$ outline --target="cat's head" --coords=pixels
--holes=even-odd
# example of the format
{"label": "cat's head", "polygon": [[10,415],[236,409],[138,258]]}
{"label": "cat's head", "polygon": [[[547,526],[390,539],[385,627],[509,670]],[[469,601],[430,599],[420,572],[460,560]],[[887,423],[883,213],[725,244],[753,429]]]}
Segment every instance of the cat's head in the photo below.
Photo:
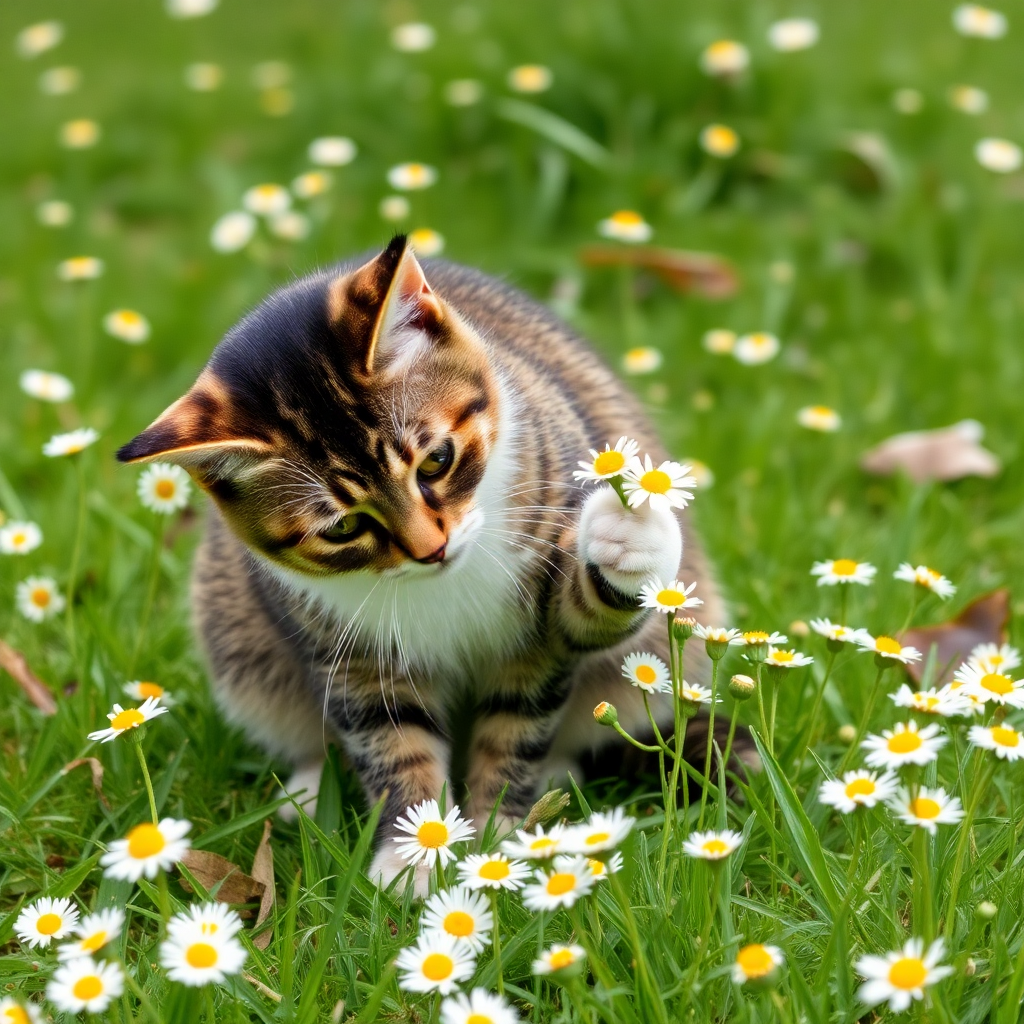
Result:
{"label": "cat's head", "polygon": [[213,498],[235,532],[255,551],[292,570],[316,576],[365,569],[381,572],[456,561],[479,517],[474,498],[499,432],[500,387],[483,343],[470,326],[430,286],[404,237],[398,236],[378,257],[352,271],[314,275],[277,293],[226,334],[192,389],[117,454],[122,462],[170,461],[182,465]]}

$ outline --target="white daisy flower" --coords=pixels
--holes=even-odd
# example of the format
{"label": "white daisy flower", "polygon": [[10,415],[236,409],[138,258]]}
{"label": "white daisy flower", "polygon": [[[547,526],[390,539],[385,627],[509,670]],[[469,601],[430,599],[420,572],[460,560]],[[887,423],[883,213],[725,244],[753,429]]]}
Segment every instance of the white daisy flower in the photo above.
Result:
{"label": "white daisy flower", "polygon": [[244,248],[254,236],[257,226],[256,218],[250,213],[245,211],[232,211],[220,217],[212,227],[210,235],[210,246],[219,253],[234,253]]}
{"label": "white daisy flower", "polygon": [[191,987],[198,987],[210,984],[223,984],[227,977],[240,973],[248,956],[241,942],[231,934],[217,935],[203,932],[195,926],[171,927],[176,919],[172,918],[168,928],[168,936],[160,945],[160,962],[170,979]]}
{"label": "white daisy flower", "polygon": [[572,907],[579,898],[590,892],[594,884],[594,877],[585,857],[578,856],[557,857],[550,872],[538,871],[535,876],[537,882],[524,887],[522,895],[524,905],[532,911],[550,911],[565,907]]}
{"label": "white daisy flower", "polygon": [[749,64],[749,50],[742,44],[733,40],[723,39],[711,43],[703,52],[700,59],[700,64],[703,71],[710,76],[732,77],[737,75],[746,69]]}
{"label": "white daisy flower", "polygon": [[555,944],[542,952],[539,957],[532,962],[532,973],[536,975],[546,975],[556,973],[570,968],[585,959],[585,951],[581,946],[574,944]]}
{"label": "white daisy flower", "polygon": [[45,1024],[42,1012],[37,1006],[31,1003],[20,1003],[8,995],[7,997],[0,998],[0,1024]]}
{"label": "white daisy flower", "polygon": [[22,391],[31,397],[42,401],[61,403],[69,400],[74,395],[74,386],[68,378],[56,373],[39,370],[27,370],[22,373],[19,379],[19,384]]}
{"label": "white daisy flower", "polygon": [[630,681],[632,685],[648,693],[671,692],[671,679],[667,665],[657,656],[644,653],[632,653],[624,659],[622,671],[622,675]]}
{"label": "white daisy flower", "polygon": [[676,613],[687,608],[698,607],[703,604],[702,599],[690,596],[697,585],[695,581],[688,586],[677,580],[673,580],[663,585],[659,580],[652,580],[641,587],[640,600],[641,607],[653,609],[663,614]]}
{"label": "white daisy flower", "polygon": [[946,717],[971,714],[972,710],[964,695],[945,687],[938,690],[933,687],[926,690],[914,691],[905,682],[897,692],[889,695],[897,706],[910,708],[919,712]]}
{"label": "white daisy flower", "polygon": [[910,646],[903,646],[899,640],[886,636],[881,636],[874,637],[864,629],[855,641],[863,650],[872,652],[882,658],[907,664],[919,661],[922,656],[918,650]]}
{"label": "white daisy flower", "polygon": [[951,597],[956,591],[956,586],[940,573],[922,565],[915,567],[904,561],[892,575],[895,579],[915,584],[928,590],[943,599]]}
{"label": "white daisy flower", "polygon": [[74,219],[74,209],[68,202],[60,200],[48,200],[39,204],[36,209],[36,214],[38,222],[47,227],[58,228],[67,226]]}
{"label": "white daisy flower", "polygon": [[514,91],[527,94],[534,94],[543,92],[550,88],[553,82],[553,74],[551,70],[543,65],[534,64],[518,65],[510,70],[507,80],[509,87]]}
{"label": "white daisy flower", "polygon": [[65,606],[65,599],[58,590],[56,582],[52,578],[34,576],[17,583],[15,598],[16,607],[20,613],[31,621],[38,623],[61,613]]}
{"label": "white daisy flower", "polygon": [[780,52],[792,52],[812,48],[819,40],[819,25],[814,21],[807,18],[788,18],[772,23],[768,31],[768,40],[773,49]]}
{"label": "white daisy flower", "polygon": [[268,225],[271,234],[285,241],[298,242],[308,237],[312,228],[312,224],[306,215],[297,211],[290,210],[270,218]]}
{"label": "white daisy flower", "polygon": [[422,257],[429,257],[441,254],[445,247],[445,238],[438,232],[429,228],[417,228],[408,234],[408,243],[416,255]]}
{"label": "white daisy flower", "polygon": [[976,4],[960,4],[954,9],[952,17],[954,27],[958,33],[965,36],[992,39],[998,39],[1005,35],[1008,29],[1008,21],[1001,12]]}
{"label": "white daisy flower", "polygon": [[606,880],[609,876],[618,872],[622,869],[624,862],[623,853],[617,852],[605,861],[595,858],[588,858],[587,863],[593,875],[595,882]]}
{"label": "white daisy flower", "polygon": [[[63,961],[82,956],[91,956],[109,943],[119,938],[125,922],[124,912],[118,907],[98,911],[83,918],[73,929],[78,938],[59,947],[57,951],[59,959]],[[0,1024],[4,1023],[0,1017]]]}
{"label": "white daisy flower", "polygon": [[96,257],[86,256],[78,256],[63,261],[58,265],[57,272],[59,279],[70,282],[100,278],[104,270],[104,262]]}
{"label": "white daisy flower", "polygon": [[397,819],[395,826],[399,831],[407,834],[410,838],[394,837],[398,854],[414,865],[422,861],[432,869],[439,858],[443,866],[456,859],[451,849],[452,844],[468,840],[475,832],[475,828],[461,816],[460,807],[454,806],[446,815],[442,816],[437,801],[432,799],[423,802],[406,810],[407,817]]}
{"label": "white daisy flower", "polygon": [[484,88],[482,83],[474,79],[456,79],[446,83],[444,91],[445,100],[450,105],[456,107],[467,107],[475,105],[483,98]]}
{"label": "white daisy flower", "polygon": [[36,523],[28,522],[11,521],[0,528],[0,554],[21,555],[27,554],[39,547],[43,539],[42,532]]}
{"label": "white daisy flower", "polygon": [[137,882],[142,876],[153,879],[161,869],[168,870],[181,860],[192,844],[186,836],[192,825],[189,821],[164,818],[157,826],[150,822],[140,824],[131,829],[126,838],[111,842],[107,852],[101,857],[100,862],[107,877]]}
{"label": "white daisy flower", "polygon": [[599,234],[606,238],[629,243],[645,243],[653,236],[653,228],[645,220],[641,214],[633,210],[623,209],[615,212],[598,223],[597,228]]}
{"label": "white daisy flower", "polygon": [[15,921],[14,930],[23,945],[40,948],[49,946],[52,941],[60,940],[72,933],[79,920],[79,911],[68,898],[57,899],[44,897],[24,908]]}
{"label": "white daisy flower", "polygon": [[187,506],[191,487],[191,482],[188,474],[181,466],[165,463],[156,463],[149,466],[140,474],[137,485],[137,494],[142,505],[153,512],[169,515]]}
{"label": "white daisy flower", "polygon": [[635,458],[639,450],[639,443],[622,435],[613,446],[607,445],[603,451],[590,449],[590,460],[579,462],[580,470],[573,471],[573,476],[576,481],[596,482],[610,479],[622,475],[631,459]]}
{"label": "white daisy flower", "polygon": [[623,476],[622,487],[630,507],[635,509],[648,500],[652,509],[666,511],[675,508],[683,509],[693,498],[693,493],[685,488],[696,486],[695,478],[689,475],[690,467],[670,460],[664,461],[655,468],[648,453],[642,462],[637,456],[631,459]]}
{"label": "white daisy flower", "polygon": [[1007,672],[1021,665],[1021,659],[1020,652],[1015,648],[1007,644],[982,643],[975,646],[971,651],[967,659],[968,663],[985,672]]}
{"label": "white daisy flower", "polygon": [[1024,756],[1024,735],[1016,729],[1009,725],[1002,723],[994,726],[973,726],[969,729],[968,736],[971,743],[983,749],[993,751],[998,758],[1014,762]]}
{"label": "white daisy flower", "polygon": [[307,152],[310,162],[317,166],[326,167],[345,166],[354,160],[358,152],[356,144],[349,138],[341,136],[329,136],[315,139],[310,143]]}
{"label": "white daisy flower", "polygon": [[224,71],[220,65],[209,62],[195,62],[186,66],[183,75],[186,86],[193,91],[200,92],[209,92],[216,91],[224,81]]}
{"label": "white daisy flower", "polygon": [[122,966],[115,961],[98,962],[89,957],[78,957],[58,967],[46,989],[46,996],[58,1009],[68,1013],[77,1014],[84,1010],[91,1014],[101,1013],[107,1009],[111,1002],[120,996],[124,987],[124,975]]}
{"label": "white daisy flower", "polygon": [[743,946],[738,952],[732,968],[732,979],[737,985],[766,978],[785,962],[781,949],[775,946],[755,943]]}
{"label": "white daisy flower", "polygon": [[[89,119],[75,119],[65,123],[61,126],[59,138],[61,143],[65,148],[74,150],[92,148],[99,140],[102,133],[100,126],[96,121]],[[66,277],[65,280],[77,280],[98,277],[102,271],[102,262],[97,260],[94,263],[99,264],[99,269],[95,272],[84,273],[76,277]]]}
{"label": "white daisy flower", "polygon": [[516,831],[515,837],[502,841],[501,850],[511,857],[527,860],[541,860],[548,859],[566,850],[564,844],[566,829],[563,825],[556,824],[547,832],[543,825],[537,825],[533,833],[520,830]]}
{"label": "white daisy flower", "polygon": [[734,350],[737,337],[736,332],[725,329],[714,329],[708,331],[703,335],[702,342],[704,348],[709,352],[716,355],[730,355]]}
{"label": "white daisy flower", "polygon": [[936,833],[938,824],[956,824],[965,816],[959,798],[949,796],[942,787],[931,789],[922,785],[913,793],[905,787],[899,789],[896,795],[888,801],[890,807],[900,820],[910,825],[923,827],[932,834]]}
{"label": "white daisy flower", "polygon": [[208,15],[218,6],[219,0],[165,0],[165,9],[170,17],[178,19],[190,19]]}
{"label": "white daisy flower", "polygon": [[883,730],[881,735],[869,734],[861,745],[868,753],[864,759],[869,766],[890,769],[896,769],[908,764],[925,765],[936,759],[939,751],[948,742],[937,724],[929,724],[920,729],[914,721],[896,723],[893,730]]}
{"label": "white daisy flower", "polygon": [[16,45],[19,53],[23,58],[31,59],[57,46],[64,39],[64,28],[61,22],[53,20],[31,24],[20,31],[16,38]]}
{"label": "white daisy flower", "polygon": [[111,725],[104,729],[88,733],[88,739],[95,741],[108,742],[129,731],[134,729],[159,716],[167,713],[168,708],[160,705],[159,699],[150,697],[145,700],[142,705],[137,708],[123,708],[120,704],[114,703],[112,711],[106,715]]}
{"label": "white daisy flower", "polygon": [[170,935],[179,936],[194,935],[216,939],[231,938],[243,929],[242,918],[225,904],[215,902],[194,904],[176,914],[168,921],[167,930]]}
{"label": "white daisy flower", "polygon": [[881,775],[862,769],[845,772],[841,779],[824,780],[819,790],[819,801],[836,809],[845,815],[851,813],[859,807],[871,808],[895,795],[898,787],[898,777],[889,771]]}
{"label": "white daisy flower", "polygon": [[426,902],[421,919],[421,928],[424,932],[439,931],[451,936],[479,954],[489,942],[494,923],[489,901],[483,893],[475,893],[467,888],[457,887],[434,894]]}
{"label": "white daisy flower", "polygon": [[636,823],[636,819],[625,814],[620,806],[609,812],[594,812],[587,822],[568,829],[564,841],[564,849],[570,853],[592,857],[596,854],[613,849],[624,841]]}
{"label": "white daisy flower", "polygon": [[696,858],[715,861],[723,859],[735,851],[742,842],[742,835],[736,831],[727,829],[722,831],[709,831],[692,833],[683,845],[683,852],[689,856]]}
{"label": "white daisy flower", "polygon": [[693,631],[694,635],[708,642],[719,644],[726,644],[730,646],[740,646],[744,644],[743,636],[740,630],[733,628],[715,627],[707,626],[699,623],[694,626]]}
{"label": "white daisy flower", "polygon": [[81,452],[99,439],[99,433],[92,428],[87,427],[74,430],[66,433],[54,435],[43,447],[43,454],[49,457],[57,457],[74,455]]}
{"label": "white daisy flower", "polygon": [[509,860],[501,854],[468,854],[458,866],[459,882],[464,887],[475,890],[487,888],[496,890],[501,889],[513,891],[521,888],[530,873],[529,867],[519,861]]}
{"label": "white daisy flower", "polygon": [[433,185],[437,181],[438,173],[434,167],[418,162],[409,162],[394,166],[387,171],[387,180],[391,187],[401,191],[408,191],[425,189]]}
{"label": "white daisy flower", "polygon": [[292,199],[290,192],[282,185],[275,183],[264,183],[252,187],[245,192],[242,199],[243,207],[251,213],[267,217],[273,217],[284,213],[290,208]]}
{"label": "white daisy flower", "polygon": [[804,428],[820,432],[834,432],[839,430],[842,424],[841,416],[836,410],[824,405],[814,405],[801,408],[797,413],[796,417],[798,424]]}
{"label": "white daisy flower", "polygon": [[41,92],[48,95],[66,95],[74,92],[79,88],[82,78],[80,71],[76,67],[64,66],[49,68],[39,77],[39,87]]}
{"label": "white daisy flower", "polygon": [[1024,681],[1014,680],[1004,672],[984,672],[970,664],[963,664],[954,673],[954,682],[962,684],[962,688],[968,693],[975,696],[984,703],[992,703],[1024,709]]}
{"label": "white daisy flower", "polygon": [[770,646],[765,661],[765,665],[779,668],[788,669],[810,665],[814,661],[813,657],[791,650],[778,649]]}
{"label": "white daisy flower", "polygon": [[148,681],[130,681],[124,685],[123,690],[128,696],[137,701],[144,702],[149,699],[157,700],[166,708],[172,708],[177,702],[164,687],[154,682]]}
{"label": "white daisy flower", "polygon": [[924,954],[924,940],[912,937],[901,950],[888,953],[884,956],[868,955],[859,959],[855,966],[856,972],[867,980],[858,989],[858,998],[869,1007],[886,1000],[892,1012],[902,1012],[909,1008],[914,999],[924,999],[924,989],[953,973],[953,967],[939,964],[945,950],[942,938],[933,942]]}
{"label": "white daisy flower", "polygon": [[852,627],[833,623],[827,618],[811,619],[809,625],[812,630],[828,640],[839,643],[856,643],[862,631]]}
{"label": "white daisy flower", "polygon": [[742,335],[736,340],[732,353],[733,357],[742,364],[750,366],[763,364],[769,362],[779,353],[781,346],[778,338],[773,334],[766,332],[755,332]]}
{"label": "white daisy flower", "polygon": [[325,193],[330,189],[333,183],[333,178],[329,172],[320,170],[313,170],[301,174],[294,178],[291,184],[291,190],[295,196],[301,199],[310,199]]}
{"label": "white daisy flower", "polygon": [[519,1015],[501,996],[490,993],[482,988],[474,988],[469,995],[459,993],[444,1000],[440,1008],[440,1016],[441,1024],[517,1024],[521,1019]]}
{"label": "white daisy flower", "polygon": [[475,954],[467,946],[444,932],[431,932],[419,936],[414,946],[403,949],[394,962],[402,974],[399,980],[399,986],[407,991],[420,992],[436,991],[443,995],[448,995],[463,981],[471,977],[475,969]]}
{"label": "white daisy flower", "polygon": [[652,346],[640,346],[629,349],[622,357],[621,364],[623,371],[630,375],[638,376],[653,373],[660,369],[663,363],[663,354],[659,349]]}
{"label": "white daisy flower", "polygon": [[741,633],[743,645],[749,647],[756,647],[765,646],[776,647],[788,642],[787,636],[776,632],[769,633],[761,630],[752,630]]}
{"label": "white daisy flower", "polygon": [[740,144],[740,138],[736,131],[728,126],[720,124],[708,124],[701,132],[699,138],[701,148],[707,153],[712,156],[723,159],[731,157],[738,151]]}
{"label": "white daisy flower", "polygon": [[436,31],[431,25],[419,22],[410,22],[395,26],[391,33],[391,44],[397,51],[410,53],[423,52],[433,47],[436,41]]}
{"label": "white daisy flower", "polygon": [[680,699],[689,703],[699,705],[710,704],[712,700],[712,692],[710,688],[697,684],[691,684],[683,680],[678,688],[678,694]]}
{"label": "white daisy flower", "polygon": [[950,104],[956,110],[972,115],[980,115],[988,109],[989,103],[988,94],[982,89],[967,85],[958,85],[950,89],[948,96]]}
{"label": "white daisy flower", "polygon": [[151,327],[147,317],[135,310],[122,308],[111,311],[103,319],[104,330],[111,336],[129,344],[142,344],[150,337]]}
{"label": "white daisy flower", "polygon": [[1017,171],[1024,162],[1024,152],[1021,147],[1008,140],[999,138],[985,138],[978,141],[975,146],[974,152],[977,162],[987,170],[997,173],[1011,173]]}
{"label": "white daisy flower", "polygon": [[863,585],[870,585],[877,571],[875,566],[869,563],[844,558],[814,562],[810,575],[818,577],[818,586],[832,586],[838,584],[856,583]]}

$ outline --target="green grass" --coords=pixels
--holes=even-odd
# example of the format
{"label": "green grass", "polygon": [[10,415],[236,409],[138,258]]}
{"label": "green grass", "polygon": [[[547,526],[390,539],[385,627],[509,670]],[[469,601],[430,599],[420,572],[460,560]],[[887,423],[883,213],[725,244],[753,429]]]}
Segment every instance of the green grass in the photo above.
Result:
{"label": "green grass", "polygon": [[[388,238],[377,211],[390,165],[415,158],[439,167],[438,185],[413,195],[409,224],[442,231],[449,256],[499,274],[544,299],[560,294],[559,310],[616,362],[631,342],[660,347],[664,368],[635,382],[675,454],[707,462],[717,480],[691,507],[740,625],[780,629],[838,607],[807,575],[813,559],[850,555],[879,565],[878,584],[854,597],[849,620],[878,631],[900,627],[910,594],[888,577],[901,559],[935,565],[960,586],[951,606],[922,605],[917,621],[936,621],[998,585],[1012,588],[1014,616],[1024,613],[1024,476],[1021,469],[1020,395],[1024,384],[1024,178],[986,173],[972,159],[974,141],[989,134],[1024,142],[1018,49],[1024,2],[1002,2],[1012,33],[999,43],[958,38],[945,3],[768,4],[744,0],[453,4],[228,0],[209,19],[171,22],[156,1],[7,2],[0,19],[0,491],[0,509],[40,523],[46,543],[27,558],[0,557],[0,632],[58,695],[58,715],[43,719],[3,674],[0,678],[0,987],[26,995],[42,991],[53,957],[19,949],[12,928],[17,908],[41,894],[76,894],[84,906],[130,901],[130,932],[122,953],[162,1020],[198,1020],[204,1012],[156,972],[153,892],[101,879],[96,855],[147,813],[138,766],[125,744],[88,744],[127,678],[156,678],[182,701],[148,732],[146,747],[162,811],[193,821],[195,842],[248,868],[274,801],[274,767],[217,718],[188,626],[187,571],[200,517],[173,520],[162,540],[154,612],[134,660],[159,524],[135,500],[136,471],[116,466],[111,454],[189,386],[221,333],[277,283]],[[853,870],[854,825],[817,804],[817,784],[844,756],[837,728],[859,719],[874,672],[867,657],[841,659],[830,681],[819,742],[798,771],[787,743],[801,729],[826,660],[823,644],[805,640],[817,663],[783,684],[776,747],[783,762],[713,814],[748,839],[721,879],[727,909],[698,948],[710,901],[707,866],[679,859],[668,890],[659,880],[661,795],[605,782],[586,787],[591,804],[627,803],[643,822],[628,850],[622,902],[609,886],[582,904],[579,926],[593,959],[586,993],[531,980],[538,925],[513,899],[501,902],[506,989],[532,1021],[853,1021],[861,1014],[851,965],[859,955],[893,949],[925,927],[927,895],[956,967],[928,1020],[1016,1022],[1024,977],[1021,767],[1001,763],[982,799],[953,918],[945,913],[959,829],[942,827],[931,850],[931,891],[924,895],[908,829],[878,810],[868,817]],[[366,883],[359,840],[367,814],[351,778],[327,787],[315,821],[273,829],[278,898],[270,946],[251,955],[248,972],[282,1001],[241,979],[216,992],[215,1020],[430,1020],[431,1000],[401,993],[385,968],[416,933],[417,908]],[[626,305],[614,272],[582,269],[576,254],[602,217],[623,206],[641,210],[664,245],[717,252],[735,263],[742,286],[723,303],[679,295],[642,277]],[[251,184],[294,178],[314,136],[349,134],[361,153],[308,209],[314,230],[302,244],[259,238],[239,255],[213,254],[208,230]],[[896,431],[944,425],[979,418],[1005,467],[997,478],[934,486],[868,478],[856,466],[861,451]],[[30,573],[69,583],[79,490],[73,465],[39,455],[51,433],[86,423],[103,438],[82,457],[88,512],[75,593],[75,649],[62,618],[36,627],[14,612],[14,585]],[[594,164],[501,114],[507,68],[528,61],[550,65],[555,87],[529,101],[584,132],[610,155]],[[776,331],[784,345],[776,361],[754,369],[703,351],[701,334],[714,327]],[[740,940],[777,943],[788,959],[774,994],[732,986],[727,967]],[[701,47],[724,35],[749,44],[753,69],[736,88],[707,80],[696,67]],[[776,55],[764,41],[767,24],[787,13],[809,13],[822,23],[822,43],[807,53]],[[295,108],[283,118],[264,115],[250,70],[267,59],[290,64]],[[17,390],[20,371],[53,368],[76,381],[75,404],[43,407]],[[17,58],[10,42],[23,25],[50,16],[66,22],[66,42],[32,62]],[[101,315],[121,305],[143,310],[154,326],[149,343],[131,348],[102,334]],[[387,45],[388,24],[417,17],[438,27],[438,45],[425,54],[399,55]],[[715,171],[695,143],[709,121],[731,123],[744,139],[739,156]],[[968,801],[978,776],[962,741],[942,754],[936,778]],[[891,171],[880,179],[843,150],[851,131],[883,138]],[[95,149],[71,153],[56,144],[60,124],[73,117],[95,117],[104,133]],[[83,70],[83,87],[68,97],[43,96],[35,84],[41,70],[66,63]],[[107,261],[101,280],[76,286],[57,281],[56,263],[84,252]],[[796,409],[819,401],[843,413],[839,434],[814,435],[794,424]],[[948,109],[946,89],[961,82],[988,90],[990,110],[976,119]],[[200,95],[183,87],[183,66],[201,59],[224,66],[224,88]],[[443,102],[443,83],[466,76],[485,82],[483,103],[459,110]],[[39,226],[34,208],[48,197],[72,202],[76,219],[64,230]],[[62,776],[62,766],[84,755],[101,758],[106,809],[82,767]],[[921,90],[925,108],[914,117],[895,113],[889,97],[900,86]],[[547,941],[568,937],[575,925],[563,913],[546,919]],[[493,988],[497,974],[485,953],[477,982]],[[981,899],[999,906],[990,923],[973,916]],[[132,998],[120,1018],[152,1019]],[[898,718],[886,700],[872,728]],[[743,670],[732,653],[722,672]]]}

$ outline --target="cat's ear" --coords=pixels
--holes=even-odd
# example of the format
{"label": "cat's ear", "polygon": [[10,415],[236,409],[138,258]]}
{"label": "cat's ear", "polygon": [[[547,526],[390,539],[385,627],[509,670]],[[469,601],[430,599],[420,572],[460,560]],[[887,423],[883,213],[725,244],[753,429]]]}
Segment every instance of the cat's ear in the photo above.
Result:
{"label": "cat's ear", "polygon": [[425,339],[440,337],[446,317],[442,303],[429,284],[404,235],[397,235],[380,255],[352,273],[340,278],[330,286],[328,302],[331,322],[352,348],[352,354],[362,372],[368,375],[381,365],[413,349]]}

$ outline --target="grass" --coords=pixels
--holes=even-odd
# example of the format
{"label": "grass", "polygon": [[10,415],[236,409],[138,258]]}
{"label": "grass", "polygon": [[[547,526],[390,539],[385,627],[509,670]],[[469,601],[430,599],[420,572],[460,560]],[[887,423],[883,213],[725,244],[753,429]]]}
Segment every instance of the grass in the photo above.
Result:
{"label": "grass", "polygon": [[[102,879],[97,854],[148,812],[138,764],[125,744],[88,744],[127,678],[156,678],[181,700],[145,737],[160,810],[193,821],[195,843],[248,868],[275,800],[274,767],[217,719],[189,631],[186,577],[200,518],[190,513],[162,528],[134,497],[136,472],[115,466],[111,453],[189,386],[219,335],[275,285],[344,254],[381,244],[391,229],[377,214],[389,165],[415,158],[439,167],[439,184],[413,196],[408,227],[430,226],[446,236],[448,256],[497,273],[546,299],[616,361],[631,341],[659,347],[664,367],[635,383],[676,455],[705,461],[717,478],[691,508],[741,625],[780,629],[838,606],[807,574],[813,559],[850,555],[880,566],[877,585],[853,596],[849,620],[877,631],[898,629],[908,612],[909,590],[888,577],[901,559],[936,565],[960,587],[951,605],[922,604],[917,621],[936,621],[998,585],[1012,588],[1014,621],[1024,610],[1024,499],[1020,430],[1024,178],[989,174],[972,161],[974,141],[989,134],[1024,141],[1016,43],[1024,2],[1004,2],[1012,35],[994,43],[954,35],[946,5],[802,5],[823,27],[819,47],[781,56],[764,43],[766,25],[789,9],[755,1],[627,4],[605,0],[472,5],[227,1],[209,19],[170,21],[157,3],[10,0],[0,12],[0,40],[44,16],[65,21],[67,41],[31,62],[6,49],[0,81],[0,352],[0,508],[40,523],[46,543],[27,558],[0,557],[0,632],[57,694],[58,714],[44,719],[4,674],[0,681],[0,985],[25,996],[43,990],[51,957],[20,949],[12,934],[17,908],[41,894],[76,894],[85,906],[130,901],[130,929],[123,950],[141,991],[114,1008],[111,1020],[430,1020],[432,1001],[399,991],[387,965],[416,936],[416,907],[365,882],[366,810],[350,777],[330,775],[314,821],[273,828],[278,897],[269,946],[252,951],[248,973],[206,999],[169,985],[154,967],[157,891]],[[529,973],[539,927],[514,898],[500,901],[505,990],[533,1021],[853,1021],[863,1014],[850,964],[929,930],[947,937],[955,975],[943,983],[927,1020],[1016,1022],[1024,983],[1021,767],[1000,763],[980,796],[972,843],[953,825],[924,846],[882,811],[851,821],[817,804],[817,785],[845,756],[838,728],[859,721],[874,674],[868,657],[839,659],[828,686],[819,740],[806,758],[789,745],[800,733],[826,660],[822,643],[799,641],[817,662],[783,684],[773,758],[738,801],[712,802],[715,821],[742,830],[746,843],[719,876],[720,905],[706,864],[676,857],[670,885],[659,878],[661,794],[617,783],[590,783],[568,811],[623,802],[641,816],[617,885],[543,922],[548,942],[577,933],[591,953],[586,986],[536,983]],[[681,296],[641,276],[626,302],[613,273],[583,269],[576,255],[600,219],[621,206],[641,210],[661,244],[720,253],[736,264],[742,287],[722,303]],[[298,245],[260,235],[242,254],[215,255],[208,230],[250,185],[300,174],[312,137],[349,134],[361,150],[326,196],[306,204],[314,230]],[[944,425],[979,418],[1005,468],[997,478],[934,486],[868,478],[856,466],[861,451],[896,431]],[[584,154],[501,114],[508,67],[536,60],[554,69],[553,90],[529,101],[587,135]],[[63,618],[35,626],[13,611],[14,586],[31,571],[74,586],[74,646]],[[701,334],[715,326],[777,332],[784,348],[774,363],[750,368],[703,351]],[[751,992],[729,981],[729,965],[740,941],[774,942],[787,956],[777,989]],[[751,46],[752,72],[734,88],[704,78],[696,63],[703,45],[729,35]],[[923,776],[971,801],[981,771],[961,736]],[[17,390],[18,373],[29,366],[58,370],[76,381],[74,404],[44,407]],[[288,62],[293,109],[268,117],[251,68],[270,59]],[[154,325],[149,343],[131,348],[102,334],[101,315],[121,305],[142,310]],[[51,433],[86,423],[103,435],[75,466],[39,455]],[[438,46],[424,54],[397,54],[387,44],[387,24],[418,17],[438,27]],[[734,125],[744,146],[728,165],[711,165],[695,142],[709,121]],[[94,149],[71,153],[56,144],[60,124],[73,117],[95,117],[104,133]],[[82,252],[106,260],[104,277],[78,286],[57,281],[56,263]],[[818,401],[843,413],[838,434],[814,435],[795,424],[796,409]],[[66,97],[43,96],[35,78],[58,63],[82,69],[82,89]],[[224,66],[224,88],[202,95],[183,87],[183,66],[202,59]],[[976,119],[948,109],[946,89],[962,82],[985,88],[991,107]],[[483,103],[463,110],[443,103],[443,83],[467,76],[486,83]],[[883,139],[886,170],[877,172],[845,148],[852,131]],[[76,219],[63,230],[39,226],[34,208],[49,197],[71,202]],[[903,86],[922,92],[921,113],[897,114],[889,97]],[[83,755],[101,759],[105,807],[84,768],[60,770]],[[81,494],[87,508],[77,573],[70,579]],[[485,953],[477,982],[493,989],[498,973]],[[880,701],[873,730],[899,717]],[[153,565],[156,603],[141,633]],[[991,921],[974,915],[982,899],[998,906]],[[948,905],[957,858],[967,867]],[[172,900],[190,899],[172,878]],[[730,653],[725,676],[743,665]]]}

